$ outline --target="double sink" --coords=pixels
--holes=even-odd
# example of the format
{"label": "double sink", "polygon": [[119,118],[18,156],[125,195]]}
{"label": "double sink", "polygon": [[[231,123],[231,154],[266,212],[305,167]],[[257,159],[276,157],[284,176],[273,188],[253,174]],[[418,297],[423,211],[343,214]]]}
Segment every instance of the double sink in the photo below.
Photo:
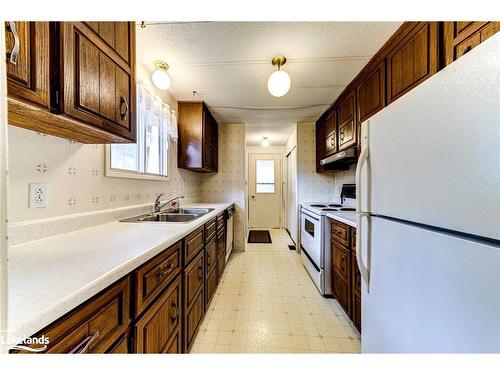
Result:
{"label": "double sink", "polygon": [[213,208],[172,208],[156,213],[151,213],[137,216],[121,220],[121,222],[164,222],[187,223],[199,218],[205,215],[214,210]]}

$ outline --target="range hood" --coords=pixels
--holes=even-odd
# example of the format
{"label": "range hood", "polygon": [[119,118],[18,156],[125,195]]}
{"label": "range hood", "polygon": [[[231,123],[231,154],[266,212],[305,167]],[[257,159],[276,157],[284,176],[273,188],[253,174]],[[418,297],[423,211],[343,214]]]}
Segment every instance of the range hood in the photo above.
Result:
{"label": "range hood", "polygon": [[324,159],[320,160],[320,164],[323,166],[333,163],[340,162],[343,164],[356,162],[357,159],[356,154],[356,149],[357,148],[353,147],[351,148],[337,153]]}

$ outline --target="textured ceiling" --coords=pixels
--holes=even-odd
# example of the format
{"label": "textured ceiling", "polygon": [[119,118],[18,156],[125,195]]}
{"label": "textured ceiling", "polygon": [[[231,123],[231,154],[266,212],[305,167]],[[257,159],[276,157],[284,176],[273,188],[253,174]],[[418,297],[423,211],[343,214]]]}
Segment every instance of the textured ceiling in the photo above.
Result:
{"label": "textured ceiling", "polygon": [[267,137],[269,141],[271,146],[280,146],[285,145],[294,128],[295,124],[289,125],[278,125],[268,126],[246,125],[245,128],[245,144],[249,146],[257,146],[261,145],[263,137]]}
{"label": "textured ceiling", "polygon": [[[153,61],[159,59],[166,61],[170,66],[169,73],[172,79],[171,93],[178,100],[204,100],[218,121],[224,123],[242,122],[252,127],[281,127],[278,132],[300,121],[315,121],[337,97],[352,79],[401,24],[400,22],[209,22],[187,23],[161,23],[147,22],[145,28],[137,28],[138,64],[142,64],[149,70],[153,70]],[[267,79],[274,69],[270,62],[276,54],[284,54],[289,59],[283,69],[290,74],[292,85],[288,94],[280,98],[272,97],[267,90]],[[198,92],[194,97],[192,91]]]}

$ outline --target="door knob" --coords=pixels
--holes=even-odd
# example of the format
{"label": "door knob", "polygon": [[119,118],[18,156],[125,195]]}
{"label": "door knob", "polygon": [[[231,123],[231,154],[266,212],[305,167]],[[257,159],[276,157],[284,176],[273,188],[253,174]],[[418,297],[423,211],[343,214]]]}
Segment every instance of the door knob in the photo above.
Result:
{"label": "door knob", "polygon": [[254,199],[255,199],[255,195],[252,195],[251,198]]}

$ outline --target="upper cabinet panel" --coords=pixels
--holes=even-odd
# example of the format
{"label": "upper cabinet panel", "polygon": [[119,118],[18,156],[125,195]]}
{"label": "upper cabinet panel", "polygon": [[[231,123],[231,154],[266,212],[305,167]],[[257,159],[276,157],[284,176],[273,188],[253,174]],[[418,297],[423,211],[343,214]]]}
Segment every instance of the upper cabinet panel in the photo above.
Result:
{"label": "upper cabinet panel", "polygon": [[338,147],[339,151],[341,151],[356,145],[357,141],[357,123],[355,114],[356,98],[355,91],[352,91],[347,97],[340,102],[338,110],[339,123],[338,126]]}
{"label": "upper cabinet panel", "polygon": [[387,95],[388,103],[390,103],[435,73],[438,68],[438,26],[437,22],[428,22],[414,28],[394,49],[386,58],[387,64]]}
{"label": "upper cabinet panel", "polygon": [[49,91],[50,77],[49,63],[50,59],[49,36],[49,22],[22,22],[12,21],[5,23],[6,33],[6,63],[8,83],[8,94],[9,96],[28,101],[39,106],[49,109],[50,105],[50,95]]}
{"label": "upper cabinet panel", "polygon": [[383,60],[378,66],[363,79],[357,89],[357,101],[359,108],[359,122],[361,123],[382,109],[385,105],[385,63]]}
{"label": "upper cabinet panel", "polygon": [[6,31],[9,123],[29,129],[85,143],[111,143],[132,142],[136,141],[135,84],[135,24],[130,22],[5,22]]}

